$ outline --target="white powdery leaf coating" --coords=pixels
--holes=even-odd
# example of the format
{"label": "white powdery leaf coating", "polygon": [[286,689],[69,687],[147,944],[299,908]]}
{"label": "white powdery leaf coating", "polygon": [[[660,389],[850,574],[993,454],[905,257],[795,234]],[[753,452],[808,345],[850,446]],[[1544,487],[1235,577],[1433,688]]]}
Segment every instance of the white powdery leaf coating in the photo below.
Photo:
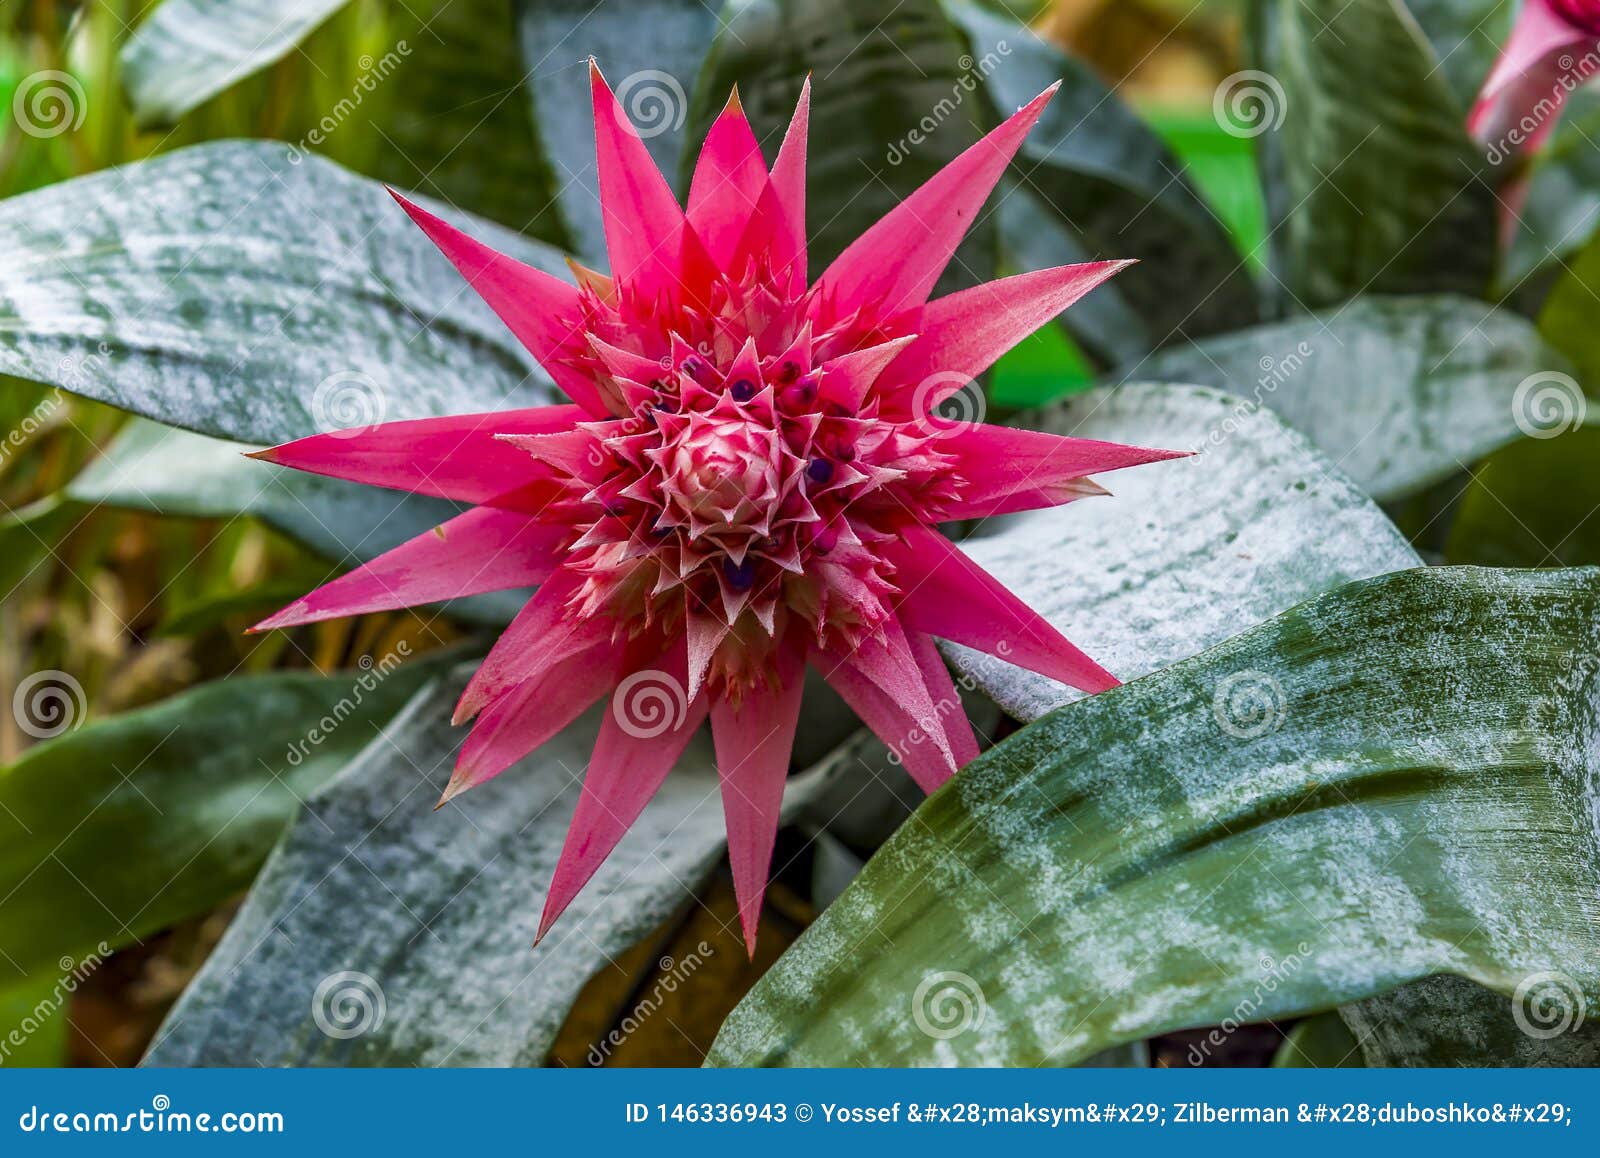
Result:
{"label": "white powdery leaf coating", "polygon": [[[1023,515],[963,543],[963,549],[1097,661],[1125,681],[1156,671],[1345,582],[1419,565],[1420,559],[1395,526],[1339,470],[1278,418],[1211,388],[1142,384],[1090,393],[1021,423],[1036,427],[1043,416],[1054,433],[1176,449],[1202,448],[1193,458],[1143,466],[1104,477],[1114,496],[1084,500],[1060,508]],[[968,649],[947,645],[952,662],[1000,705],[1026,722],[1081,696],[1074,689]]]}
{"label": "white powdery leaf coating", "polygon": [[[148,1065],[539,1065],[587,979],[656,928],[700,885],[726,847],[722,810],[709,738],[697,737],[655,798],[537,949],[531,947],[545,891],[557,862],[599,722],[599,708],[501,777],[433,812],[463,733],[448,723],[465,674],[423,692],[337,779],[314,797],[272,857],[222,942],[158,1034]],[[368,974],[384,992],[385,1018],[363,1034],[342,1040],[319,1031],[312,998],[323,979],[347,971]],[[803,795],[813,783],[803,777],[790,792]]]}
{"label": "white powdery leaf coating", "polygon": [[[1600,573],[1421,569],[1362,582],[1307,604],[1173,668],[1059,711],[987,754],[932,799],[736,1009],[711,1056],[719,1064],[789,1064],[796,1050],[813,1064],[1073,1064],[1112,1044],[1188,1026],[1275,1018],[1360,1000],[1442,972],[1457,972],[1506,993],[1539,969],[1559,969],[1590,1002],[1600,1001],[1600,866],[1592,805],[1596,667],[1590,658],[1600,640]],[[836,1034],[835,1021],[869,1021],[866,1010],[898,1008],[931,969],[964,974],[985,993],[989,1015],[960,1035],[933,1041],[916,1026],[879,1018],[875,1034]],[[1210,689],[1227,673],[1260,671],[1281,688],[1281,719],[1257,736],[1230,735],[1215,715]],[[855,920],[856,897],[873,898],[874,928]],[[1060,887],[1040,889],[1041,866],[1055,859]],[[1531,704],[1552,704],[1533,727]]]}
{"label": "white powdery leaf coating", "polygon": [[[1546,343],[1528,319],[1482,301],[1452,296],[1416,296],[1401,298],[1363,298],[1331,311],[1168,348],[1139,362],[1129,373],[1141,380],[1185,381],[1213,386],[1271,409],[1303,434],[1368,493],[1381,500],[1399,499],[1470,468],[1478,459],[1522,436],[1516,390],[1529,376],[1570,372],[1570,362]],[[1538,420],[1523,402],[1521,421]]]}
{"label": "white powdery leaf coating", "polygon": [[[509,331],[379,185],[312,155],[293,165],[284,146],[265,142],[225,142],[198,146],[59,184],[0,203],[0,245],[11,258],[0,269],[0,371],[49,384],[188,430],[260,445],[292,440],[332,426],[549,404],[555,390]],[[428,201],[428,206],[487,244],[556,275],[566,276],[557,251]]]}

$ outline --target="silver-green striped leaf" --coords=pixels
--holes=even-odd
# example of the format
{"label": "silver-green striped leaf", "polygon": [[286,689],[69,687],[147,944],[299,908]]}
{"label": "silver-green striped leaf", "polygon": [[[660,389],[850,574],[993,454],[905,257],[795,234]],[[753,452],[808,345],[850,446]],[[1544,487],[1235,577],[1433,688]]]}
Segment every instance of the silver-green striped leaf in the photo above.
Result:
{"label": "silver-green striped leaf", "polygon": [[1560,417],[1543,413],[1537,377],[1570,373],[1571,362],[1543,339],[1535,325],[1511,310],[1453,295],[1358,298],[1342,307],[1280,323],[1254,327],[1161,351],[1122,370],[1123,378],[1189,381],[1217,387],[1272,410],[1301,432],[1369,494],[1383,501],[1405,497],[1470,468],[1478,459]]}
{"label": "silver-green striped leaf", "polygon": [[[611,958],[630,948],[690,900],[726,847],[723,814],[710,738],[700,735],[629,832],[537,948],[532,943],[544,897],[576,802],[601,714],[597,709],[499,778],[433,812],[464,731],[448,722],[465,674],[425,691],[324,790],[314,795],[269,861],[222,943],[164,1024],[146,1061],[154,1065],[540,1065],[585,982]],[[346,1000],[382,993],[384,1013],[353,1034],[338,1026],[333,1002],[342,990]],[[818,776],[793,780],[788,803],[796,806],[822,785]]]}
{"label": "silver-green striped leaf", "polygon": [[931,798],[741,1003],[724,1027],[711,1056],[716,1064],[1071,1064],[1107,1047],[1178,1028],[1292,1016],[1355,1001],[1434,974],[1454,973],[1508,996],[1534,978],[1557,973],[1591,1006],[1600,996],[1600,930],[1592,908],[1599,889],[1600,571],[1506,572],[1465,568],[1413,570],[1353,584],[1304,604],[1172,668],[1056,711],[984,755]]}
{"label": "silver-green striped leaf", "polygon": [[[1273,414],[1206,387],[1132,384],[1079,396],[1043,415],[1026,416],[1021,423],[1070,435],[1197,451],[1193,457],[1123,471],[1102,479],[1114,494],[985,525],[962,548],[1113,673],[1128,680],[1187,658],[1293,605],[1354,579],[1416,566],[1420,559],[1389,520],[1339,469]],[[998,659],[952,646],[946,651],[986,694],[1025,722],[1077,697],[1078,692]]]}
{"label": "silver-green striped leaf", "polygon": [[[552,402],[555,391],[512,335],[379,185],[311,155],[294,162],[283,145],[224,141],[75,179],[0,203],[0,245],[10,257],[0,269],[0,371],[47,383],[177,427],[244,442],[267,445],[330,429],[407,418]],[[441,213],[489,244],[552,272],[565,272],[556,251],[497,226],[440,208]]]}

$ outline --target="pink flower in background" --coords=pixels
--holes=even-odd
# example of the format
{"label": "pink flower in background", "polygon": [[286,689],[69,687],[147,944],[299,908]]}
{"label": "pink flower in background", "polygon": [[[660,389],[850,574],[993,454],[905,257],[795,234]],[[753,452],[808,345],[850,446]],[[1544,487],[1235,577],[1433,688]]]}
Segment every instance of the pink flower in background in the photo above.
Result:
{"label": "pink flower in background", "polygon": [[302,439],[260,456],[302,470],[474,504],[473,509],[324,586],[258,626],[274,628],[530,585],[540,588],[500,638],[462,695],[456,721],[474,720],[444,799],[489,780],[611,695],[539,928],[542,936],[637,818],[701,723],[710,716],[745,941],[753,948],[808,663],[818,669],[931,793],[979,750],[933,637],[979,649],[1091,693],[1118,682],[961,552],[936,525],[1050,506],[1103,492],[1088,475],[1175,456],[1166,452],[945,419],[930,413],[1009,349],[1122,267],[1110,261],[1021,275],[928,301],[936,281],[1051,94],[1043,93],[888,214],[808,285],[804,216],[808,85],[770,171],[735,97],[712,126],[682,208],[596,69],[592,73],[599,181],[611,276],[579,268],[572,285],[491,250],[402,198],[400,202],[568,395],[570,405],[400,422]]}
{"label": "pink flower in background", "polygon": [[1496,164],[1513,156],[1536,150],[1554,129],[1568,95],[1600,73],[1600,0],[1525,0],[1510,37],[1480,93],[1468,120],[1469,131],[1489,148],[1489,156]]}

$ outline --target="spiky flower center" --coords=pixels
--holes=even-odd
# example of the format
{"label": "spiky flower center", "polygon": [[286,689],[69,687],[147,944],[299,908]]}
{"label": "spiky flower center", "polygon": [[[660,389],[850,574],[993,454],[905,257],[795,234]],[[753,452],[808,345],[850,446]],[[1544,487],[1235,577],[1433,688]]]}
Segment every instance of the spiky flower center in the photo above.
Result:
{"label": "spiky flower center", "polygon": [[[817,324],[824,314],[809,299],[782,302],[769,272],[754,267],[742,279],[716,278],[700,307],[668,311],[607,283],[586,286],[586,331],[574,340],[568,366],[593,381],[617,417],[581,425],[582,455],[548,458],[569,463],[570,521],[578,531],[567,566],[584,578],[575,612],[611,616],[630,633],[654,627],[711,638],[712,678],[736,684],[763,670],[775,641],[800,621],[823,647],[849,647],[889,617],[894,577],[876,549],[960,488],[937,444],[944,431],[886,403],[879,372],[894,359],[894,328],[853,316]],[[862,365],[838,358],[868,354]]]}

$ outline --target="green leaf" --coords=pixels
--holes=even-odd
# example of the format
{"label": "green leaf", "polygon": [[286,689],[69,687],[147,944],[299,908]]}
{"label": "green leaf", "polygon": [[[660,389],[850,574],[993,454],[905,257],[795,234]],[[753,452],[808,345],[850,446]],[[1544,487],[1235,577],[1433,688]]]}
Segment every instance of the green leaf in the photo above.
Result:
{"label": "green leaf", "polygon": [[1139,258],[1141,264],[1119,275],[1114,286],[1139,319],[1146,347],[1159,346],[1184,335],[1197,336],[1248,324],[1256,319],[1255,291],[1244,260],[1210,207],[1195,193],[1180,163],[1158,136],[1109,90],[1085,63],[1072,59],[1026,27],[965,0],[950,0],[946,7],[971,38],[974,73],[997,109],[1008,114],[1059,80],[1062,86],[1021,148],[1013,172],[1055,222],[1091,259]]}
{"label": "green leaf", "polygon": [[[1600,563],[1600,523],[1592,517],[1600,504],[1600,479],[1593,468],[1600,449],[1600,428],[1582,423],[1600,421],[1600,407],[1572,379],[1549,373],[1528,381],[1519,394],[1518,417],[1534,437],[1500,451],[1485,462],[1462,493],[1444,550],[1450,561],[1509,566],[1540,566]],[[1600,336],[1595,332],[1593,303],[1600,286],[1600,241],[1592,241],[1565,270],[1549,294],[1539,317],[1539,331],[1573,360],[1586,382],[1600,382]]]}
{"label": "green leaf", "polygon": [[[1504,449],[1484,463],[1461,494],[1444,552],[1451,561],[1507,566],[1543,566],[1600,563],[1600,486],[1593,470],[1600,443],[1600,406],[1570,378],[1550,373],[1533,380],[1519,409],[1535,437]],[[1539,331],[1573,359],[1586,382],[1600,381],[1600,341],[1594,326],[1595,291],[1600,290],[1600,242],[1590,242],[1556,281],[1539,316]]]}
{"label": "green leaf", "polygon": [[65,489],[66,498],[89,505],[104,504],[175,517],[206,518],[256,517],[332,559],[369,559],[451,518],[460,508],[448,501],[372,487],[292,470],[244,456],[258,446],[211,438],[137,419],[126,426],[103,456],[90,465]]}
{"label": "green leaf", "polygon": [[316,575],[303,578],[279,578],[237,589],[231,588],[204,593],[184,600],[164,617],[155,633],[162,637],[192,636],[239,621],[246,623],[257,621],[299,599],[321,580]]}
{"label": "green leaf", "polygon": [[[147,1064],[539,1065],[588,977],[686,905],[724,851],[723,817],[711,744],[697,739],[639,819],[540,946],[532,947],[544,893],[562,846],[599,721],[598,709],[501,777],[433,812],[463,733],[448,722],[461,682],[455,680],[424,691],[333,783],[317,794],[279,846],[221,944],[158,1034]],[[318,1028],[318,1016],[338,1024],[335,994],[358,989],[383,995],[384,1015],[359,1034],[330,1035]]]}
{"label": "green leaf", "polygon": [[[808,216],[812,277],[821,272],[845,247],[978,138],[985,111],[975,95],[977,64],[964,54],[963,39],[936,0],[731,0],[693,93],[689,139],[700,141],[736,84],[746,112],[759,138],[775,150],[807,75],[814,77],[808,160]],[[992,221],[980,216],[941,284],[944,290],[989,279],[995,263]]]}
{"label": "green leaf", "polygon": [[1293,306],[1314,310],[1363,293],[1485,292],[1495,265],[1496,205],[1491,184],[1481,179],[1482,152],[1465,133],[1463,111],[1447,86],[1429,45],[1396,0],[1255,0],[1252,9],[1252,66],[1270,79],[1240,75],[1239,81],[1256,87],[1281,125],[1261,137],[1271,233],[1279,243],[1274,265]]}
{"label": "green leaf", "polygon": [[[253,446],[205,437],[137,419],[124,428],[107,452],[70,483],[63,494],[73,503],[111,506],[173,517],[229,519],[239,516],[254,517],[339,565],[364,562],[452,518],[460,509],[452,502],[312,475],[243,457]],[[450,614],[477,622],[506,623],[526,601],[526,594],[508,590],[448,603]]]}
{"label": "green leaf", "polygon": [[[1299,1016],[1448,971],[1509,995],[1530,976],[1559,971],[1590,1004],[1600,996],[1600,934],[1590,912],[1600,881],[1593,793],[1600,685],[1600,571],[1540,572],[1421,569],[1357,583],[1307,603],[1170,669],[1058,710],[981,757],[931,798],[734,1011],[711,1053],[715,1064],[1070,1064],[1109,1046],[1188,1026]],[[958,989],[975,1013],[962,1019]]]}
{"label": "green leaf", "polygon": [[[1485,462],[1460,495],[1444,554],[1452,561],[1507,566],[1543,566],[1600,563],[1600,523],[1593,515],[1600,506],[1600,488],[1594,474],[1595,457],[1600,451],[1600,428],[1583,422],[1600,422],[1600,407],[1572,378],[1549,372],[1527,382],[1518,412],[1534,437],[1503,449]],[[1586,382],[1600,381],[1600,341],[1594,326],[1595,291],[1600,290],[1600,243],[1590,242],[1557,279],[1539,315],[1539,331],[1574,361]]]}
{"label": "green leaf", "polygon": [[[371,670],[330,675],[283,673],[214,682],[142,710],[94,722],[30,749],[0,776],[0,956],[28,973],[54,968],[60,956],[79,956],[103,942],[116,946],[134,942],[183,918],[205,912],[247,885],[306,794],[330,778],[448,657],[382,657]],[[64,706],[69,718],[82,710],[82,702]],[[38,716],[59,725],[61,716]]]}
{"label": "green leaf", "polygon": [[[1080,263],[1090,259],[1080,240],[1068,234],[1049,207],[1025,185],[1003,180],[995,215],[1007,261],[1023,272]],[[1077,302],[1057,319],[1075,341],[1104,364],[1131,363],[1149,351],[1154,341],[1145,321],[1121,294],[1117,285],[1130,269]]]}
{"label": "green leaf", "polygon": [[[11,257],[0,273],[0,371],[43,382],[188,430],[258,444],[276,443],[342,425],[547,403],[554,392],[517,341],[378,185],[311,155],[294,162],[281,145],[227,142],[191,148],[0,202],[0,244]],[[564,272],[556,251],[441,207],[439,211],[489,244],[553,272]]]}
{"label": "green leaf", "polygon": [[1509,310],[1458,297],[1425,295],[1411,298],[1359,298],[1341,308],[1290,321],[1248,329],[1157,354],[1122,372],[1124,377],[1190,381],[1212,385],[1268,407],[1305,434],[1368,492],[1385,501],[1408,496],[1470,467],[1475,461],[1533,429],[1519,385],[1535,375],[1560,373],[1572,367],[1527,320]]}
{"label": "green leaf", "polygon": [[670,180],[678,174],[689,135],[684,131],[695,81],[718,26],[717,6],[704,0],[516,0],[518,40],[537,131],[557,175],[557,200],[578,252],[590,263],[604,264],[606,254],[595,167],[595,144],[585,60],[593,55],[637,125],[651,155]]}
{"label": "green leaf", "polygon": [[1143,110],[1153,130],[1170,146],[1183,163],[1199,193],[1214,210],[1253,270],[1264,264],[1265,212],[1252,138],[1238,135],[1235,124],[1226,118],[1219,120],[1214,109],[1163,105]]}
{"label": "green leaf", "polygon": [[216,94],[283,57],[349,0],[164,0],[127,41],[121,54],[124,82],[139,121],[145,124],[170,123]]}
{"label": "green leaf", "polygon": [[1361,1054],[1369,1066],[1456,1067],[1461,1065],[1591,1067],[1600,1065],[1600,1021],[1595,1020],[1594,992],[1585,993],[1574,975],[1557,968],[1533,972],[1520,979],[1510,998],[1455,975],[1433,977],[1368,1000],[1341,1007],[1339,1014],[1359,1041]]}
{"label": "green leaf", "polygon": [[[1024,416],[1019,424],[1075,436],[1181,449],[1200,448],[1195,457],[1133,469],[1104,478],[1115,494],[990,524],[962,544],[965,551],[1112,672],[1128,680],[1185,659],[1255,623],[1353,579],[1416,566],[1420,559],[1382,512],[1330,462],[1271,413],[1210,389],[1186,386],[1132,385],[1081,395],[1043,415]],[[999,659],[951,646],[947,654],[979,688],[1018,718],[1029,721],[1079,694]]]}

